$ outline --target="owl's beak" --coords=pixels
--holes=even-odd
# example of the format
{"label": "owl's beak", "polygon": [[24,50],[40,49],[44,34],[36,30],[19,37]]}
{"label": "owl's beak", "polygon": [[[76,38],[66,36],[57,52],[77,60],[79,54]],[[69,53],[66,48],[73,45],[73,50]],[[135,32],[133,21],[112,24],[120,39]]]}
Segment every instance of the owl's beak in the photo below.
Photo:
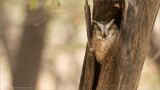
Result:
{"label": "owl's beak", "polygon": [[102,32],[102,38],[105,38],[106,37],[106,33],[104,32]]}
{"label": "owl's beak", "polygon": [[106,34],[103,34],[103,38],[106,38]]}

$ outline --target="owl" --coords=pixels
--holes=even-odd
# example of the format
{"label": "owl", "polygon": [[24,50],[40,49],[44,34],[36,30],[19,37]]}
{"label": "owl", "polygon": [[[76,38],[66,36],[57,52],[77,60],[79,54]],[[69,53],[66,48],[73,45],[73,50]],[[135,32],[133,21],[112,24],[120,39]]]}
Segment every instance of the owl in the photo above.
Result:
{"label": "owl", "polygon": [[115,41],[117,28],[116,24],[114,24],[114,21],[116,20],[112,19],[109,23],[100,21],[101,22],[93,21],[93,25],[92,40],[91,38],[92,42],[91,41],[92,45],[92,49],[93,48],[96,60],[101,63],[103,62],[103,59],[104,61],[109,50],[113,45]]}

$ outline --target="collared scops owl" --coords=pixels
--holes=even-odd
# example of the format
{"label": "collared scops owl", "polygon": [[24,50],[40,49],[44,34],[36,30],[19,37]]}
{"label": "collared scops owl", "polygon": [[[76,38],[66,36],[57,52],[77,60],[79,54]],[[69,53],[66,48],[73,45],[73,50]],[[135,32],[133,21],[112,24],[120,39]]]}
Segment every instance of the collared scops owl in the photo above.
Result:
{"label": "collared scops owl", "polygon": [[95,56],[97,61],[101,63],[104,59],[105,60],[107,54],[109,50],[113,45],[115,41],[116,35],[117,27],[114,23],[115,20],[113,18],[109,23],[100,21],[99,22],[97,21],[93,21],[93,26],[94,24],[92,35],[92,47],[94,51]]}

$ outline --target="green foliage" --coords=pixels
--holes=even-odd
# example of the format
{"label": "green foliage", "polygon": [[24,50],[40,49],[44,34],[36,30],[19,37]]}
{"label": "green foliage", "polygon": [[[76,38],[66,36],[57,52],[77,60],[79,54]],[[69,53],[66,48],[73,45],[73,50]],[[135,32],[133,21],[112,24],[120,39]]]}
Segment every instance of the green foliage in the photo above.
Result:
{"label": "green foliage", "polygon": [[46,3],[48,0],[45,0]]}
{"label": "green foliage", "polygon": [[[32,0],[30,5],[30,9],[31,9],[35,8],[38,2],[37,0]],[[52,4],[55,5],[60,6],[61,5],[59,0],[52,0]],[[46,4],[49,0],[44,0]]]}
{"label": "green foliage", "polygon": [[59,0],[52,0],[52,4],[55,5],[60,6],[61,5]]}
{"label": "green foliage", "polygon": [[61,5],[59,1],[60,0],[57,0],[57,5],[60,6]]}
{"label": "green foliage", "polygon": [[31,2],[30,9],[32,9],[37,5],[37,1],[35,0],[34,0]]}

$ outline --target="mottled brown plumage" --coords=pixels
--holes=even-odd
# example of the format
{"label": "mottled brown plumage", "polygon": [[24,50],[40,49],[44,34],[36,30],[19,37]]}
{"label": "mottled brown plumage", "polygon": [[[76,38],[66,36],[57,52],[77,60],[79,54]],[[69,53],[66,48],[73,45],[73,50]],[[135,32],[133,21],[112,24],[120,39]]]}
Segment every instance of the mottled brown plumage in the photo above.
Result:
{"label": "mottled brown plumage", "polygon": [[117,32],[117,30],[118,32],[117,27],[114,23],[114,19],[112,20],[110,21],[112,22],[107,23],[100,21],[101,22],[93,21],[94,23],[93,33],[92,36],[93,34],[92,39],[92,47],[94,51],[95,55],[97,61],[101,63],[104,59],[105,60],[107,54],[109,50],[113,45],[115,41]]}

